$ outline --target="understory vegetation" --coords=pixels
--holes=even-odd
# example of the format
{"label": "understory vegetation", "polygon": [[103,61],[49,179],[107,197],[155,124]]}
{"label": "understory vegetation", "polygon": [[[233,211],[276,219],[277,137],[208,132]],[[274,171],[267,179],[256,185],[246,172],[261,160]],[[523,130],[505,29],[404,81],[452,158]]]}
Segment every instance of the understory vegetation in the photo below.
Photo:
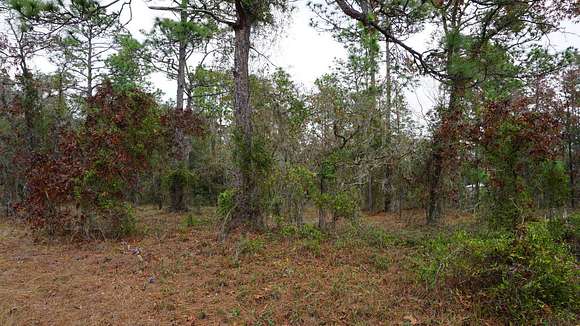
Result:
{"label": "understory vegetation", "polygon": [[[0,2],[0,324],[242,324],[463,325],[500,324],[575,325],[580,313],[580,242],[579,179],[580,137],[579,54],[573,44],[551,44],[552,37],[576,39],[579,11],[577,1],[344,0],[296,1],[278,0],[191,0],[136,4],[128,0],[10,0]],[[265,50],[307,12],[312,30],[331,37],[346,51],[308,86],[274,63]],[[133,9],[145,12],[155,18],[150,25],[133,20]],[[315,56],[316,49],[302,49]]]}

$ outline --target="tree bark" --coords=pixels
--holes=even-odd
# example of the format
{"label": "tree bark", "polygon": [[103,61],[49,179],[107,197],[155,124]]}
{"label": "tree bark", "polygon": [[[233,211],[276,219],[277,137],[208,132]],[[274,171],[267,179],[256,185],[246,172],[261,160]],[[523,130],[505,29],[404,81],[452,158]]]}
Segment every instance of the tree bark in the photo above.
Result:
{"label": "tree bark", "polygon": [[[183,110],[184,106],[185,75],[185,69],[187,56],[186,53],[187,43],[186,39],[183,35],[179,35],[178,63],[177,85],[176,106],[177,110]],[[180,13],[180,24],[185,25],[188,19],[188,15],[186,9],[187,3],[186,1],[182,1]]]}
{"label": "tree bark", "polygon": [[[454,57],[458,50],[458,44],[451,44],[446,50],[445,67],[447,72],[450,77],[451,88],[449,96],[449,101],[447,109],[443,109],[440,116],[441,120],[439,125],[433,136],[432,145],[432,154],[428,169],[429,193],[429,200],[427,210],[427,221],[430,225],[434,223],[442,216],[441,202],[442,182],[443,170],[445,167],[446,156],[454,154],[453,148],[454,142],[451,132],[457,132],[453,125],[461,116],[460,99],[464,94],[465,82],[461,76],[453,72],[453,64]],[[458,2],[452,2],[450,10],[451,16],[449,20],[443,15],[443,23],[446,37],[451,33],[458,31],[460,18]]]}
{"label": "tree bark", "polygon": [[260,229],[263,225],[262,214],[259,203],[259,194],[255,176],[255,171],[253,162],[253,123],[252,119],[253,111],[250,105],[249,74],[249,63],[250,41],[252,21],[251,16],[240,0],[236,0],[236,7],[237,20],[234,26],[235,38],[234,65],[234,119],[237,163],[236,202],[230,223],[230,228],[242,224],[249,224]]}
{"label": "tree bark", "polygon": [[88,45],[87,46],[88,51],[87,52],[87,85],[86,92],[85,96],[87,101],[91,98],[92,94],[93,86],[93,57],[92,30],[90,30],[88,35],[87,40]]}
{"label": "tree bark", "polygon": [[[320,230],[327,230],[326,211],[323,206],[324,205],[320,205],[319,210],[318,212],[319,216],[318,226]],[[319,188],[321,196],[322,195],[326,193],[326,185],[325,181],[324,174],[321,167]]]}
{"label": "tree bark", "polygon": [[36,114],[36,109],[38,97],[38,93],[36,88],[34,84],[34,79],[32,74],[27,68],[23,70],[23,74],[22,78],[24,86],[24,96],[23,107],[25,122],[27,142],[29,153],[34,153],[36,149],[38,144],[38,140],[36,136],[35,126]]}
{"label": "tree bark", "polygon": [[575,137],[572,124],[573,119],[572,112],[572,106],[574,102],[570,101],[567,107],[566,113],[567,119],[566,123],[567,135],[567,145],[568,167],[569,178],[570,198],[570,206],[572,209],[576,208],[576,173],[575,162],[574,149]]}
{"label": "tree bark", "polygon": [[[185,76],[187,43],[184,35],[178,35],[179,44],[178,55],[178,68],[177,81],[176,104],[176,110],[181,113],[184,109]],[[171,181],[170,190],[171,206],[171,210],[178,212],[186,211],[187,208],[184,202],[184,189],[185,185],[179,177],[174,177]],[[185,136],[182,131],[176,129],[175,132],[177,145],[179,150],[178,161],[174,163],[179,165],[179,161],[180,161],[188,157],[188,146],[184,143],[190,140]],[[188,15],[186,9],[187,2],[183,1],[180,7],[180,23],[183,25],[187,23]]]}
{"label": "tree bark", "polygon": [[187,207],[184,203],[184,181],[181,176],[174,176],[172,180],[171,187],[171,211],[178,212],[182,212],[187,211]]}
{"label": "tree bark", "polygon": [[442,186],[442,180],[446,162],[449,156],[453,156],[455,152],[455,144],[456,140],[453,133],[457,132],[457,128],[456,124],[461,117],[461,109],[460,100],[464,93],[464,82],[461,80],[454,80],[451,91],[448,109],[442,112],[440,124],[434,134],[432,144],[432,153],[428,168],[429,190],[429,199],[427,211],[427,222],[431,224],[435,223],[442,216],[442,200],[441,195],[443,191]]}
{"label": "tree bark", "polygon": [[[391,128],[390,122],[392,102],[392,90],[391,67],[391,55],[390,42],[386,40],[385,58],[386,62],[386,106],[383,144],[386,148],[390,147],[390,143],[391,137],[390,138]],[[384,178],[383,182],[384,192],[384,208],[385,214],[391,210],[392,202],[392,181],[391,183],[392,173],[389,161],[387,161],[384,168]]]}
{"label": "tree bark", "polygon": [[155,176],[155,186],[154,184],[155,189],[154,192],[155,200],[157,204],[159,210],[163,210],[163,194],[161,190],[162,187],[161,172],[157,172],[159,173]]}

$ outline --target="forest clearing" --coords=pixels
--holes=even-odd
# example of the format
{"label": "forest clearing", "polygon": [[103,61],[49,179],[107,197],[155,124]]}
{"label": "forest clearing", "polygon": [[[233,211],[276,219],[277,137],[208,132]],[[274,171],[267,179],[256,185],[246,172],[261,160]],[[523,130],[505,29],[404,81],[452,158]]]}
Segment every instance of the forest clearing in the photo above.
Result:
{"label": "forest clearing", "polygon": [[[207,208],[188,225],[186,214],[163,213],[152,207],[138,208],[139,234],[121,241],[102,241],[81,245],[62,239],[50,242],[32,240],[22,225],[4,224],[0,226],[0,296],[4,297],[0,310],[0,324],[5,325],[199,325],[203,324],[260,325],[315,324],[322,320],[329,324],[400,325],[443,324],[447,325],[494,324],[494,320],[480,316],[485,304],[463,294],[442,290],[433,290],[420,280],[416,268],[420,254],[421,240],[427,237],[426,231],[412,219],[399,220],[396,215],[364,217],[362,223],[374,225],[363,242],[348,225],[340,226],[335,234],[324,236],[313,227],[306,227],[304,234],[294,234],[291,228],[275,228],[267,234],[234,235],[221,244],[216,237],[214,212]],[[451,218],[441,230],[433,229],[430,233],[442,232],[454,225],[474,222],[467,215]]]}
{"label": "forest clearing", "polygon": [[580,318],[580,53],[580,1],[571,0],[0,0],[0,325],[577,325]]}

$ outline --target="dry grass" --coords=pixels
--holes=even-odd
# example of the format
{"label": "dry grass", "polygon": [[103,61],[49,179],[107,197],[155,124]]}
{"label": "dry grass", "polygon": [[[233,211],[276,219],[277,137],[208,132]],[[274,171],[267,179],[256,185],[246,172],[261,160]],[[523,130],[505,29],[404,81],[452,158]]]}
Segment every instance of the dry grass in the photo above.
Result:
{"label": "dry grass", "polygon": [[[416,281],[411,262],[413,248],[401,246],[389,248],[375,248],[363,245],[359,242],[330,237],[317,244],[303,240],[285,238],[275,234],[263,235],[233,235],[223,243],[218,241],[214,227],[204,219],[212,216],[211,210],[203,210],[202,216],[193,227],[183,227],[183,216],[160,212],[150,207],[137,209],[144,235],[121,241],[104,241],[85,243],[54,242],[50,243],[34,242],[23,226],[0,223],[0,325],[288,325],[409,325],[413,324],[436,325],[482,324],[470,303],[448,293],[431,293]],[[373,215],[370,222],[393,228],[388,220]]]}

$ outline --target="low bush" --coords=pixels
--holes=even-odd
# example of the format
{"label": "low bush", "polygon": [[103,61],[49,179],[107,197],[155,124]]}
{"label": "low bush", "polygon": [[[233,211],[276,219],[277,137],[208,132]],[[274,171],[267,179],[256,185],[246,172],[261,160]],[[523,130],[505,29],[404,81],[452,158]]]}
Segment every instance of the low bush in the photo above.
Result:
{"label": "low bush", "polygon": [[85,238],[98,237],[114,237],[126,235],[133,232],[135,228],[135,221],[128,200],[129,194],[138,184],[139,175],[150,168],[149,158],[160,148],[162,127],[160,109],[152,95],[136,90],[129,92],[119,92],[113,89],[109,83],[101,86],[94,97],[89,101],[83,128],[76,130],[63,130],[56,134],[55,148],[26,155],[25,162],[26,195],[17,209],[35,229],[51,235],[71,235]]}
{"label": "low bush", "polygon": [[390,247],[396,243],[398,239],[394,236],[385,231],[381,228],[378,228],[371,225],[357,225],[355,228],[358,237],[364,241],[369,245],[376,248],[383,249]]}
{"label": "low bush", "polygon": [[565,243],[569,246],[576,257],[580,257],[580,212],[571,215],[567,218],[563,218],[563,217],[551,219],[546,223],[548,223],[548,227],[555,240]]}
{"label": "low bush", "polygon": [[265,241],[260,238],[251,238],[243,236],[238,242],[237,251],[238,255],[243,254],[254,255],[260,252],[264,249],[265,245]]}
{"label": "low bush", "polygon": [[235,190],[231,189],[228,189],[219,194],[218,198],[217,213],[221,218],[227,219],[234,207],[235,203]]}
{"label": "low bush", "polygon": [[389,257],[385,255],[375,254],[374,253],[371,257],[371,262],[374,267],[381,271],[385,271],[388,270],[389,266],[391,265],[391,261]]}
{"label": "low bush", "polygon": [[300,226],[297,226],[293,224],[290,224],[281,226],[278,233],[284,237],[292,237],[300,239],[312,240],[321,241],[324,237],[322,231],[315,226],[310,224],[304,224]]}
{"label": "low bush", "polygon": [[204,217],[196,216],[195,214],[191,213],[190,212],[183,220],[181,224],[183,227],[188,228],[199,228],[207,226],[212,224],[212,220]]}
{"label": "low bush", "polygon": [[426,251],[420,262],[419,274],[429,287],[445,285],[465,291],[487,303],[486,308],[507,320],[530,323],[555,322],[573,318],[580,312],[579,301],[580,286],[578,282],[579,273],[577,262],[568,245],[562,241],[550,226],[550,222],[530,222],[514,233],[504,232],[472,234],[462,231],[456,233],[449,237],[439,237],[426,242]]}
{"label": "low bush", "polygon": [[320,256],[322,251],[321,248],[321,244],[320,240],[314,239],[302,239],[300,243],[302,249],[310,253],[316,257]]}

